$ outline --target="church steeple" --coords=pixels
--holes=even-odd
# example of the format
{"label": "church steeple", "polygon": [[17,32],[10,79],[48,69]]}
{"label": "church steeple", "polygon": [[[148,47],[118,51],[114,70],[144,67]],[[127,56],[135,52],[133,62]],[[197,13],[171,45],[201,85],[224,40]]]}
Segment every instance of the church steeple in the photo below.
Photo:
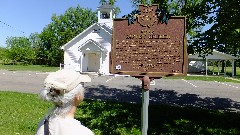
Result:
{"label": "church steeple", "polygon": [[103,4],[99,7],[98,6],[97,12],[98,10],[98,23],[112,23],[113,19],[114,18],[115,18],[114,10],[113,6],[109,4],[106,2],[105,3],[101,3]]}

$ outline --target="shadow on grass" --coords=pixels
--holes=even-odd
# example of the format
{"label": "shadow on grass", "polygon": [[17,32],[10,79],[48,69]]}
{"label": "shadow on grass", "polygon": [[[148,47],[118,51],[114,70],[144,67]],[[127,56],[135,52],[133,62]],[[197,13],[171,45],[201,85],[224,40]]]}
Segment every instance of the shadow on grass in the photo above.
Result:
{"label": "shadow on grass", "polygon": [[[174,90],[170,90],[154,89],[155,90],[150,90],[149,95],[150,105],[154,105],[163,104],[178,106],[185,107],[187,106],[192,107],[198,107],[203,109],[216,110],[229,111],[233,111],[240,110],[240,103],[232,100],[228,98],[221,98],[217,97],[213,98],[210,97],[202,98],[195,94],[188,94],[190,93],[183,94],[179,94],[175,91]],[[88,86],[85,94],[86,98],[91,99],[97,100],[112,101],[130,103],[136,103],[141,104],[142,99],[141,98],[142,93],[141,88],[142,87],[134,85],[132,86],[128,86],[131,90],[132,91],[122,89],[112,88],[107,87],[109,86],[102,85],[98,85],[96,86]]]}
{"label": "shadow on grass", "polygon": [[[240,134],[240,114],[231,112],[230,111],[240,109],[240,104],[229,99],[225,98],[201,98],[195,94],[179,94],[172,90],[155,89],[155,90],[150,91],[149,122],[149,128],[148,133],[151,134]],[[93,129],[97,129],[103,132],[100,134],[120,134],[124,132],[128,134],[139,134],[141,127],[141,90],[139,86],[127,86],[133,90],[127,91],[123,89],[111,88],[104,85],[98,85],[96,86],[88,86],[85,95],[87,99],[99,100],[103,101],[97,104],[91,105],[91,100],[90,100],[89,105],[86,104],[82,107],[92,111],[87,111],[82,113],[90,113],[89,118],[81,118],[81,121]],[[137,131],[133,130],[137,128]]]}

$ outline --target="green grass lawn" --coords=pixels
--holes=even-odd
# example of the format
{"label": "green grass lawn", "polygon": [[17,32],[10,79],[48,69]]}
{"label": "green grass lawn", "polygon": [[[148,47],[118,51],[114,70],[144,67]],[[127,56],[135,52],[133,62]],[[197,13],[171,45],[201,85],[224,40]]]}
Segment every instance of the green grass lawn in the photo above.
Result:
{"label": "green grass lawn", "polygon": [[[226,73],[228,76],[232,76],[232,67],[226,67]],[[238,67],[236,67],[236,76],[234,77],[240,78],[240,68]],[[212,72],[213,72],[213,67],[212,66],[208,66],[209,71]],[[217,67],[214,67],[214,73],[217,74],[218,72]],[[220,75],[224,75],[224,73],[220,73]],[[221,70],[221,69],[220,68],[220,70]],[[212,73],[211,72],[211,74],[212,74]]]}
{"label": "green grass lawn", "polygon": [[[216,135],[224,134],[233,135],[240,135],[240,113],[226,112],[215,110],[207,110],[199,108],[180,107],[165,105],[149,105],[149,122],[148,135],[158,135],[162,134],[167,135],[186,135],[190,134],[197,135],[205,135],[209,134]],[[120,103],[104,101],[85,100],[78,108],[76,118],[82,122],[82,124],[88,127],[97,135],[137,135],[141,134],[141,105],[137,104]],[[32,135],[36,132],[37,124],[51,105],[51,104],[41,101],[36,94],[28,94],[13,92],[5,92],[1,91],[0,94],[0,135]]]}
{"label": "green grass lawn", "polygon": [[233,79],[228,77],[218,76],[188,76],[184,77],[167,77],[164,79],[180,79],[191,80],[195,80],[210,81],[225,82],[227,82],[240,83],[240,79]]}
{"label": "green grass lawn", "polygon": [[47,72],[51,72],[59,70],[59,67],[51,67],[43,65],[4,65],[0,64],[0,69],[2,70],[17,71],[36,71]]}

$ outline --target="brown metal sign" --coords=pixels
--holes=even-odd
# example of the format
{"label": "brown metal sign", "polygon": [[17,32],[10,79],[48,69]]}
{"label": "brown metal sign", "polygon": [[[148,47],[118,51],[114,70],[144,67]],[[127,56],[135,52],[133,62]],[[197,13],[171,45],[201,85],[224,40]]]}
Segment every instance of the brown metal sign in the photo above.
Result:
{"label": "brown metal sign", "polygon": [[135,15],[136,19],[135,23],[129,24],[129,19],[114,19],[113,24],[113,32],[111,53],[110,60],[110,72],[113,74],[122,74],[134,76],[145,75],[152,77],[156,77],[174,75],[186,75],[187,65],[186,35],[185,30],[186,24],[185,17],[181,17],[177,16],[170,17],[167,23],[162,23],[158,16],[156,15],[156,11],[159,5],[155,5],[149,6],[139,5],[139,9],[140,13]]}

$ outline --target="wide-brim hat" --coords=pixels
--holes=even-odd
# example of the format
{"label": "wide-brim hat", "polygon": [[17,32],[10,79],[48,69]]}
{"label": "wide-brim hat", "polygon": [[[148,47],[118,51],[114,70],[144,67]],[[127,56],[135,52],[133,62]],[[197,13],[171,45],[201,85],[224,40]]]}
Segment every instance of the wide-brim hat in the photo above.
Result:
{"label": "wide-brim hat", "polygon": [[72,69],[63,69],[55,72],[50,73],[46,78],[44,81],[44,87],[49,88],[53,88],[57,90],[68,92],[72,90],[77,87],[80,83],[89,82],[91,82],[91,78],[87,75],[80,74],[80,73]]}

